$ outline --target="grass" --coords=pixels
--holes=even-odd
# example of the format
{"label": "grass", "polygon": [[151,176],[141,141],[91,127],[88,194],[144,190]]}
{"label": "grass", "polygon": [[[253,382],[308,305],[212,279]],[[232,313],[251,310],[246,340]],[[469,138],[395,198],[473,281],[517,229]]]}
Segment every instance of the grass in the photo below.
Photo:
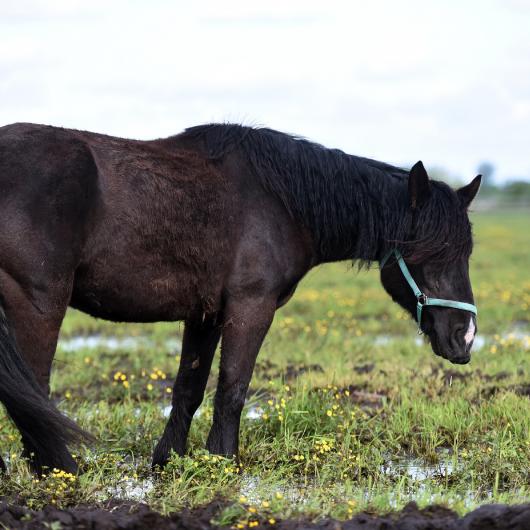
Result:
{"label": "grass", "polygon": [[[48,503],[60,506],[102,502],[111,497],[140,499],[163,513],[204,503],[220,495],[227,499],[227,507],[218,517],[218,522],[242,528],[301,514],[316,518],[328,514],[342,519],[361,510],[387,511],[413,500],[423,505],[440,502],[462,513],[486,502],[516,503],[530,500],[530,427],[528,374],[530,282],[528,278],[529,215],[510,212],[474,214],[476,246],[470,265],[483,343],[468,366],[459,367],[438,359],[416,334],[414,323],[390,300],[380,285],[376,269],[357,273],[345,264],[332,264],[311,272],[301,285],[292,301],[279,312],[260,354],[242,424],[240,463],[210,455],[203,449],[211,419],[216,369],[211,374],[206,401],[192,424],[188,456],[174,457],[160,478],[154,481],[149,469],[151,452],[164,427],[164,407],[170,404],[172,380],[176,372],[182,328],[180,324],[120,325],[99,321],[71,310],[66,317],[54,368],[53,393],[64,410],[98,438],[97,445],[77,451],[84,474],[74,478],[56,470],[38,482],[28,471],[17,434],[6,420],[0,424],[0,451],[9,457],[11,474],[0,483],[0,494],[36,509]],[[72,348],[78,336],[95,336],[93,347]]]}

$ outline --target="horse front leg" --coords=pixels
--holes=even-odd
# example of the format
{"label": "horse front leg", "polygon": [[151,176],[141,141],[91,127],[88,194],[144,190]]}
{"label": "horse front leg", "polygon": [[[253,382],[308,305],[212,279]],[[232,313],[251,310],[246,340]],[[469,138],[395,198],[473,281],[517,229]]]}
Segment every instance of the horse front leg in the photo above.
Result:
{"label": "horse front leg", "polygon": [[207,442],[207,448],[211,453],[229,456],[236,456],[238,452],[240,417],[253,371],[257,355],[267,332],[272,322],[276,308],[276,298],[266,297],[241,299],[228,301],[226,306],[222,337],[220,372],[214,407],[213,423]]}
{"label": "horse front leg", "polygon": [[192,419],[194,414],[202,402],[212,362],[221,333],[220,326],[216,325],[213,318],[208,318],[203,322],[187,321],[185,325],[181,358],[178,373],[174,384],[172,396],[172,410],[163,434],[153,453],[152,468],[162,467],[167,463],[171,450],[180,455],[184,455],[187,438]]}

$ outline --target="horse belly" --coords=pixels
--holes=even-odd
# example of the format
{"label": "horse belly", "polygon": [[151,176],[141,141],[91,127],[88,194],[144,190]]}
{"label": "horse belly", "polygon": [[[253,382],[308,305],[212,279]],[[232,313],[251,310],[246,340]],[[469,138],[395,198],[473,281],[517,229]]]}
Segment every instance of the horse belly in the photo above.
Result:
{"label": "horse belly", "polygon": [[[147,322],[184,320],[196,314],[216,312],[219,308],[220,295],[213,293],[203,294],[200,289],[201,282],[192,272],[181,269],[165,270],[134,267],[134,262],[126,267],[115,264],[110,268],[107,263],[87,268],[81,267],[75,277],[71,306],[99,318],[115,321],[134,322]],[[205,308],[204,297],[208,299],[209,305]]]}

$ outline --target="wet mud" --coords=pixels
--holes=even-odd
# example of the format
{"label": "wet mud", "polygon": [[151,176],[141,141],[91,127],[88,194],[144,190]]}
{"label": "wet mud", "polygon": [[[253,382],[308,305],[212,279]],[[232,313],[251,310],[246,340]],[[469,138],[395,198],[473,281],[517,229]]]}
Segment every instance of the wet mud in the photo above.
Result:
{"label": "wet mud", "polygon": [[[81,506],[73,509],[62,510],[49,506],[40,511],[33,511],[23,507],[0,502],[0,527],[37,529],[44,528],[71,529],[149,529],[202,530],[230,528],[217,525],[215,521],[226,504],[221,501],[216,501],[202,507],[164,516],[152,510],[146,505],[111,501],[104,507]],[[439,506],[432,506],[419,510],[415,503],[410,503],[402,511],[381,515],[361,513],[346,521],[338,521],[331,519],[324,519],[314,522],[304,519],[278,520],[272,526],[267,519],[261,522],[254,528],[262,528],[284,530],[395,530],[480,530],[500,530],[504,529],[519,530],[530,530],[530,504],[516,505],[512,506],[495,504],[483,506],[461,517],[449,509]]]}

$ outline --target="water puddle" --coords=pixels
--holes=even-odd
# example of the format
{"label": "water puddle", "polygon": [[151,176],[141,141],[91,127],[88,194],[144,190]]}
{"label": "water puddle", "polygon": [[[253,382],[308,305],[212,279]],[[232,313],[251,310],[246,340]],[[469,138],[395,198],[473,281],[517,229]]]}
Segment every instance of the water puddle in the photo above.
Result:
{"label": "water puddle", "polygon": [[127,478],[116,485],[107,488],[105,493],[110,498],[124,500],[129,500],[137,502],[145,502],[147,499],[147,495],[151,492],[154,487],[154,483],[152,479],[149,478],[144,480],[140,480],[131,478]]}
{"label": "water puddle", "polygon": [[[169,405],[168,406],[164,406],[162,409],[162,413],[164,418],[169,418],[169,417],[171,413],[172,407],[173,406]],[[194,412],[193,418],[197,418],[201,416],[202,412],[201,407],[199,407],[195,413]]]}
{"label": "water puddle", "polygon": [[486,342],[486,337],[482,335],[478,334],[474,338],[471,350],[472,352],[480,350],[485,346]]}
{"label": "water puddle", "polygon": [[[111,350],[125,349],[126,350],[136,350],[142,348],[153,348],[161,344],[147,336],[126,336],[122,337],[99,335],[95,335],[81,336],[81,335],[66,339],[60,339],[58,343],[58,348],[63,351],[70,352],[86,349],[96,349],[101,348]],[[523,348],[530,349],[529,331],[526,327],[520,326],[513,330],[505,333],[500,336],[500,340],[516,340],[521,342]],[[404,339],[406,337],[399,335],[395,335],[379,334],[372,339],[375,346],[387,346]],[[180,352],[182,347],[182,341],[176,338],[170,338],[162,341],[162,346],[169,351],[174,352]],[[487,342],[494,342],[494,337],[479,334],[475,336],[472,351],[482,350]],[[413,343],[417,346],[421,346],[425,344],[425,338],[421,336],[416,336]]]}
{"label": "water puddle", "polygon": [[407,456],[389,458],[389,460],[382,465],[380,469],[383,474],[393,477],[400,477],[405,476],[416,482],[421,482],[436,478],[446,478],[453,474],[459,467],[459,462],[457,458],[452,456],[448,450],[441,452],[437,463],[429,463],[419,458]]}
{"label": "water puddle", "polygon": [[[261,418],[263,414],[263,409],[258,405],[249,407],[245,415],[246,418],[252,420],[257,420]],[[169,418],[172,409],[172,405],[161,405],[162,414],[164,418]],[[196,418],[201,416],[203,412],[200,406],[195,413],[193,417]],[[139,408],[135,410],[136,415],[140,415],[140,410]]]}
{"label": "water puddle", "polygon": [[248,409],[245,415],[246,418],[252,420],[257,420],[261,418],[263,414],[263,410],[260,406],[256,405],[251,405]]}
{"label": "water puddle", "polygon": [[[87,349],[98,349],[117,350],[121,349],[126,350],[136,350],[142,348],[149,348],[158,347],[160,344],[146,336],[140,336],[136,337],[128,336],[122,337],[98,335],[90,335],[86,336],[76,336],[66,339],[60,339],[58,343],[58,349],[67,352],[72,352]],[[162,346],[169,351],[174,352],[180,352],[182,345],[181,340],[174,338],[170,338],[162,342]]]}
{"label": "water puddle", "polygon": [[[516,340],[521,342],[524,349],[530,349],[530,344],[529,333],[527,329],[518,328],[500,336],[500,340]],[[391,345],[396,342],[405,339],[405,336],[395,335],[388,335],[382,334],[374,337],[373,342],[375,346],[386,346]],[[487,343],[494,343],[494,336],[477,334],[474,339],[472,350],[473,352],[477,352],[485,347]],[[416,336],[414,339],[414,344],[419,347],[426,344],[426,339],[421,336]]]}

